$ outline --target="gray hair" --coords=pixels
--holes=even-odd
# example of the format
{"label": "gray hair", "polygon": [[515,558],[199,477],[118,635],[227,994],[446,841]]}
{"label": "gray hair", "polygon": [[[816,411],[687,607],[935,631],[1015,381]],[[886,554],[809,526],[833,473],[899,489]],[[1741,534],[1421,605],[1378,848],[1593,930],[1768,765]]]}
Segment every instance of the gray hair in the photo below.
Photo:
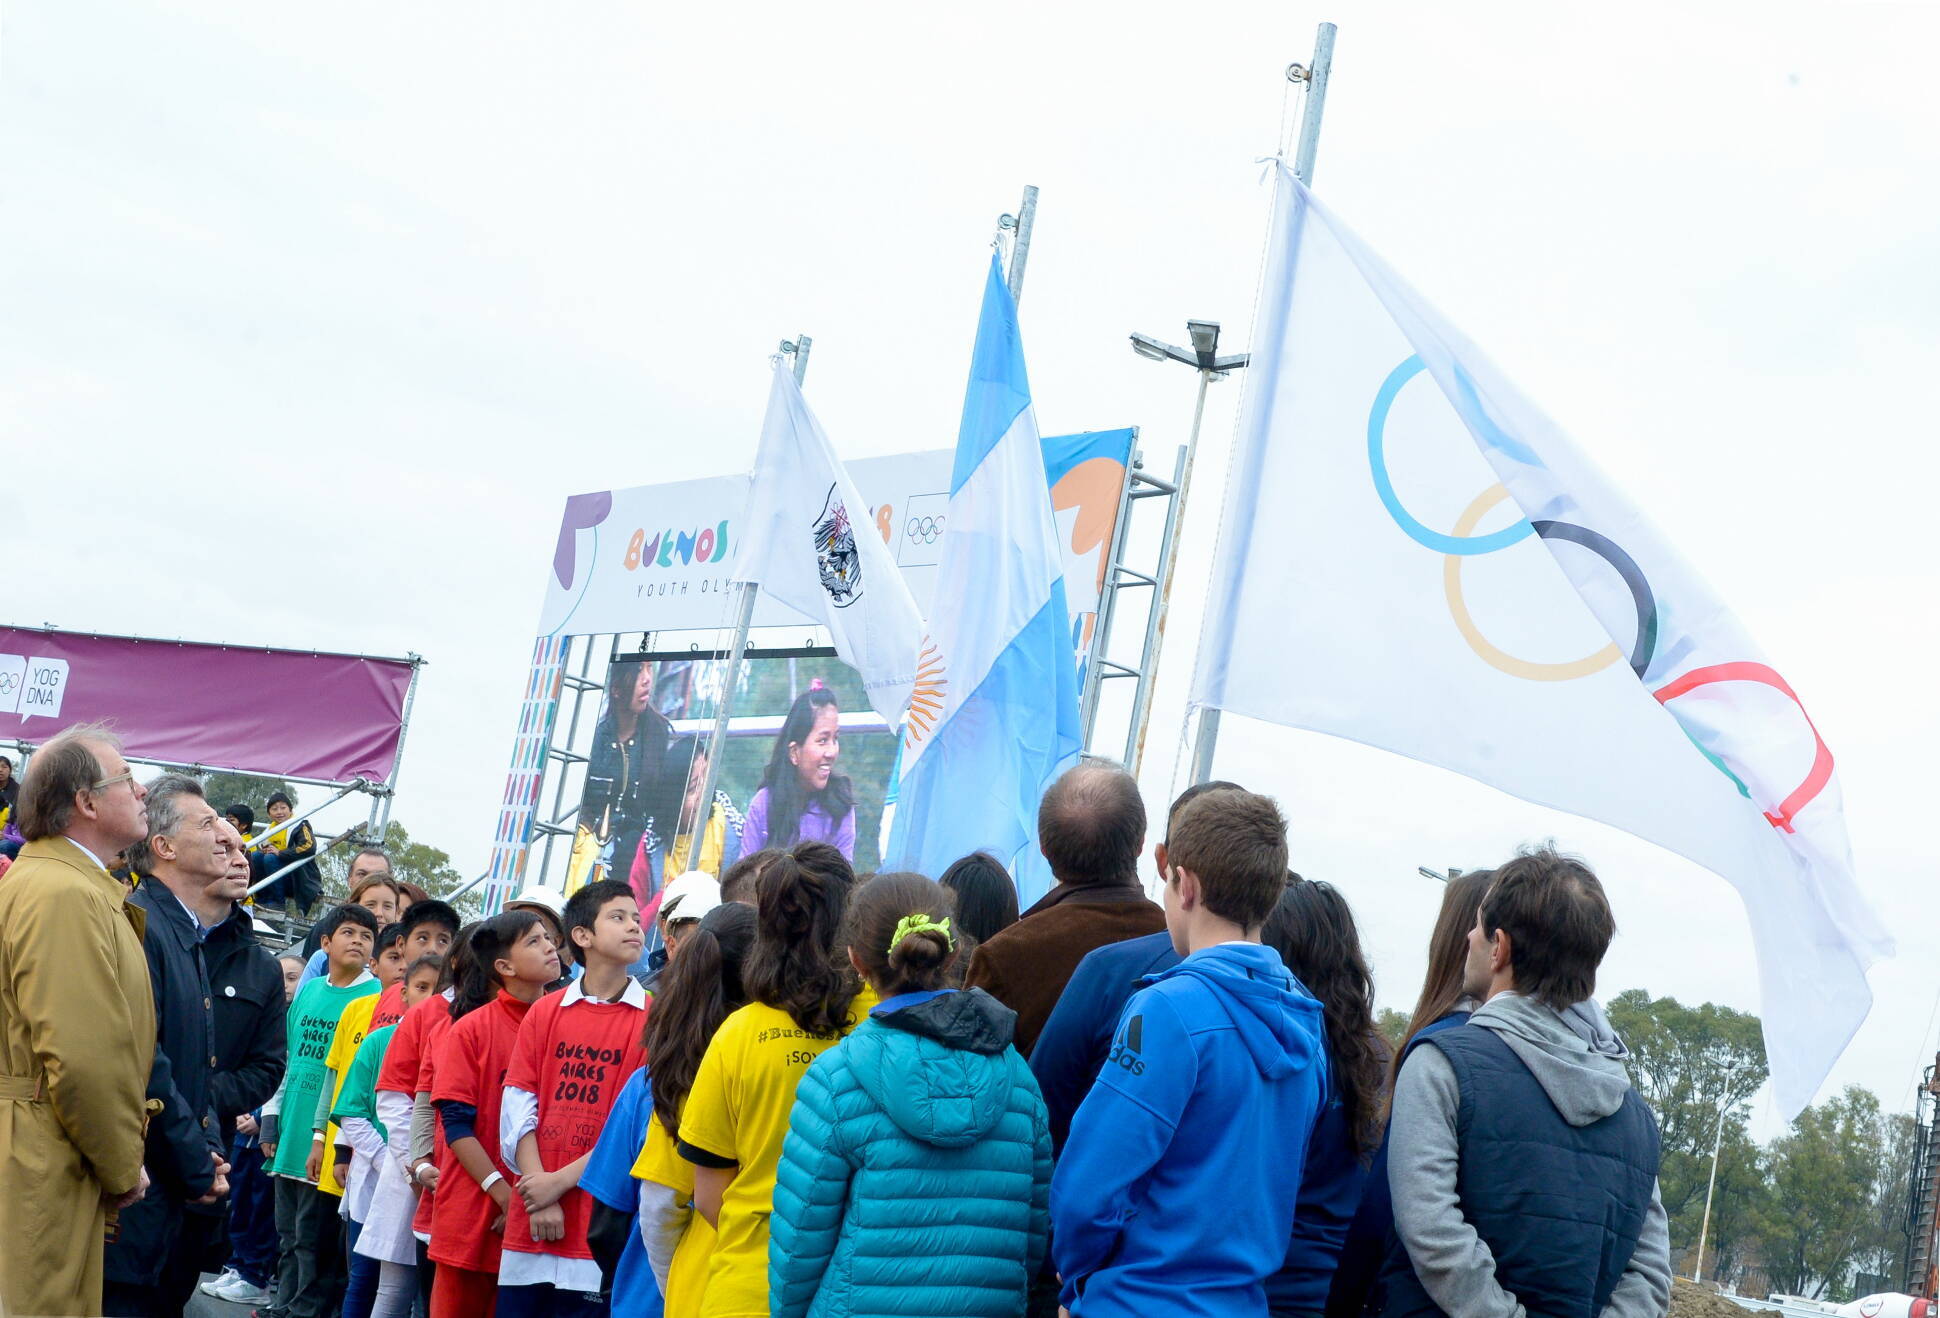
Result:
{"label": "gray hair", "polygon": [[92,790],[103,777],[103,767],[91,744],[102,744],[120,751],[120,742],[103,723],[76,724],[53,737],[32,756],[19,799],[20,832],[29,842],[63,834],[71,824],[79,792]]}
{"label": "gray hair", "polygon": [[187,798],[207,800],[200,781],[179,773],[164,773],[147,784],[147,809],[148,833],[145,838],[127,848],[126,858],[130,867],[138,874],[146,875],[152,873],[153,856],[152,843],[155,838],[173,835],[183,822],[182,802]]}

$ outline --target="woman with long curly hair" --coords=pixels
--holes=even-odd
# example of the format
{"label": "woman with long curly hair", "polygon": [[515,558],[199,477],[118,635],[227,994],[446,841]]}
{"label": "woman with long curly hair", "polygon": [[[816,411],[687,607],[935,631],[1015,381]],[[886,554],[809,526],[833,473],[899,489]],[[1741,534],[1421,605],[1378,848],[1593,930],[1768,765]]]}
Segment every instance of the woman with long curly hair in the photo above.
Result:
{"label": "woman with long curly hair", "polygon": [[1332,1088],[1309,1140],[1297,1202],[1295,1223],[1285,1263],[1265,1284],[1273,1318],[1303,1318],[1321,1311],[1379,1139],[1387,1052],[1375,1026],[1373,984],[1350,907],[1333,886],[1290,874],[1287,886],[1263,927],[1261,941],[1276,950],[1297,979],[1322,1005]]}

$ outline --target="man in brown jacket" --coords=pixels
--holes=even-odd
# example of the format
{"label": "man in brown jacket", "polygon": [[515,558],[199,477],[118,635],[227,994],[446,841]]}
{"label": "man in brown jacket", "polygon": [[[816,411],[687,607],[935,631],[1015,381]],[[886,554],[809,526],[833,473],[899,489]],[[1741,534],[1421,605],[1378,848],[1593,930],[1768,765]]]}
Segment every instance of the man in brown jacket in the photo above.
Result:
{"label": "man in brown jacket", "polygon": [[124,905],[124,891],[102,862],[146,836],[144,796],[113,739],[98,727],[82,726],[57,735],[33,755],[20,798],[21,830],[28,841],[0,886],[0,1312],[18,1315],[90,1315],[102,1312],[104,1234],[108,1214],[139,1200],[147,1184],[142,1166],[145,1099],[157,1031],[138,911]]}
{"label": "man in brown jacket", "polygon": [[1164,911],[1144,895],[1136,871],[1147,820],[1135,779],[1119,768],[1086,762],[1068,771],[1046,792],[1038,812],[1039,846],[1059,883],[1013,924],[990,938],[974,951],[965,986],[983,988],[1017,1013],[1014,1044],[1026,1057],[1080,960],[1099,946],[1164,930]]}

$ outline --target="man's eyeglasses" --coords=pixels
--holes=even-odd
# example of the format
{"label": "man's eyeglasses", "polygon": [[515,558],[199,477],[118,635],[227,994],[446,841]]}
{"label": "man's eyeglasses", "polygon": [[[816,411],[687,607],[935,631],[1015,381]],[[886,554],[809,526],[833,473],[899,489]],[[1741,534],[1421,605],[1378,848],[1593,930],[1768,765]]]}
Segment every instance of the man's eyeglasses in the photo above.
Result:
{"label": "man's eyeglasses", "polygon": [[135,777],[133,770],[94,784],[90,790],[96,793],[103,793],[113,787],[125,782],[132,783]]}

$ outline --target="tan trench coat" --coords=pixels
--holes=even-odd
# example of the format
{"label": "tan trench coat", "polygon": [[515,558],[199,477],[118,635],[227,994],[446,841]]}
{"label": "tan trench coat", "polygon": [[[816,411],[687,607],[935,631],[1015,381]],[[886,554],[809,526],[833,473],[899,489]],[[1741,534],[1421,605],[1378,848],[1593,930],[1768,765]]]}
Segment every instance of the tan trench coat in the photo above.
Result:
{"label": "tan trench coat", "polygon": [[101,1313],[105,1216],[101,1195],[124,1193],[136,1185],[142,1164],[144,1102],[157,1037],[153,1001],[141,939],[142,911],[126,905],[120,885],[69,840],[58,838],[28,842],[0,883],[0,1315],[95,1315]]}

